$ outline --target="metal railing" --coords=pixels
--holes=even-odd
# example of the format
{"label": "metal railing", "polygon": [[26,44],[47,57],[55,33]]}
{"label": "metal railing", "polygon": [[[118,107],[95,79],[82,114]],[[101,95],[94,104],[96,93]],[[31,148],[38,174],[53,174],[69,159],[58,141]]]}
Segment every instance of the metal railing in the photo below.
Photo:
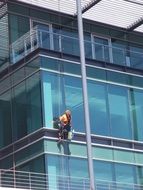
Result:
{"label": "metal railing", "polygon": [[19,188],[25,189],[42,190],[85,190],[89,189],[89,180],[85,178],[77,178],[69,176],[55,175],[47,175],[42,173],[38,173],[21,171],[7,170],[2,170],[1,168],[0,173],[0,187]]}
{"label": "metal railing", "polygon": [[[88,190],[90,189],[89,180],[88,178],[84,178],[68,176],[56,175],[50,175],[41,173],[27,172],[23,171],[7,170],[1,169],[0,172],[0,187],[17,188],[35,190]],[[100,180],[96,180],[95,182],[95,186],[96,190],[143,190],[143,186],[141,185],[134,184],[128,183],[122,183],[110,181]]]}
{"label": "metal railing", "polygon": [[[79,50],[79,42],[78,38],[65,35],[57,33],[52,33],[37,26],[18,39],[18,40],[11,44],[10,48],[11,50],[11,59],[12,63],[15,63],[36,49],[40,47],[42,48],[56,51],[73,55],[78,56],[80,55]],[[132,51],[127,50],[122,48],[113,47],[106,45],[91,42],[91,41],[86,40],[84,41],[85,47],[85,54],[86,58],[95,59],[101,61],[109,62],[115,64],[138,68],[143,68],[142,64],[143,60],[143,53]]]}

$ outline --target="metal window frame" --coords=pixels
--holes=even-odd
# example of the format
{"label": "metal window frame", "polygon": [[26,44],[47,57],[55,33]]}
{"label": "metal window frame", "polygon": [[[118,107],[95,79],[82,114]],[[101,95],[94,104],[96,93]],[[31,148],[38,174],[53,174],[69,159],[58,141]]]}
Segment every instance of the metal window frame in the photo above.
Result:
{"label": "metal window frame", "polygon": [[96,59],[95,46],[96,41],[95,43],[94,38],[95,37],[100,38],[108,41],[108,45],[107,46],[109,47],[108,51],[109,55],[109,59],[110,63],[113,63],[113,59],[112,46],[112,42],[110,37],[106,37],[101,35],[98,35],[94,33],[91,33],[91,37],[92,49],[92,58],[95,59]]}
{"label": "metal window frame", "polygon": [[30,29],[31,31],[34,26],[34,22],[39,23],[40,26],[40,24],[43,25],[50,27],[49,28],[50,44],[50,50],[54,50],[54,45],[53,32],[53,27],[51,23],[49,23],[42,21],[38,19],[37,20],[32,18],[30,18]]}

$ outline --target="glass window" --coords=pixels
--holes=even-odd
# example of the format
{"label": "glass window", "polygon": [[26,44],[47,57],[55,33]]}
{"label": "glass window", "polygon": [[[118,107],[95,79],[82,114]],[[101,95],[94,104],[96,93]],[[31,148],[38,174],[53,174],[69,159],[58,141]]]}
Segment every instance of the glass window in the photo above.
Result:
{"label": "glass window", "polygon": [[99,187],[96,189],[111,189],[108,187],[112,187],[114,189],[118,188],[116,189],[133,190],[134,188],[134,184],[137,184],[137,179],[139,184],[143,183],[142,182],[142,167],[138,167],[137,170],[137,176],[136,173],[136,166],[132,165],[122,164],[110,162],[100,161],[94,160],[94,168],[96,183],[96,187]]}
{"label": "glass window", "polygon": [[132,152],[120,150],[114,150],[114,160],[120,162],[118,161],[122,162],[133,163],[135,162],[134,157],[134,153]]}
{"label": "glass window", "polygon": [[62,81],[63,80],[61,76],[60,78],[60,75],[48,72],[44,72],[43,70],[42,75],[43,94],[44,112],[44,125],[45,127],[52,128],[52,125],[53,117],[58,117],[61,113],[63,109],[64,105],[64,101],[62,101],[62,94],[63,90]]}
{"label": "glass window", "polygon": [[131,165],[128,165],[115,163],[115,172],[116,182],[127,183],[132,183],[132,184],[136,183],[135,174],[135,166]]}
{"label": "glass window", "polygon": [[27,105],[27,132],[28,134],[32,132],[37,130],[37,129],[42,127],[42,115],[41,110],[42,110],[41,106],[42,106],[41,98],[40,81],[39,77],[39,72],[38,72],[31,77],[26,80],[26,87]]}
{"label": "glass window", "polygon": [[84,116],[83,105],[82,88],[81,79],[79,78],[61,75],[56,74],[47,72],[42,72],[43,80],[44,103],[45,122],[45,126],[48,127],[52,127],[52,123],[53,117],[56,117],[62,114],[65,110],[66,109],[70,109],[72,112],[72,124],[76,132],[77,131],[84,131]]}
{"label": "glass window", "polygon": [[42,127],[41,109],[40,90],[39,77],[39,73],[36,73],[36,74],[27,79],[27,81],[24,81],[19,84],[13,88],[12,110],[13,128],[14,140],[21,138],[30,133],[41,127]]}
{"label": "glass window", "polygon": [[28,76],[35,72],[40,68],[40,65],[41,61],[40,63],[41,60],[39,56],[38,58],[36,58],[27,63],[24,67],[25,67],[25,71],[23,72],[25,72],[25,76]]}
{"label": "glass window", "polygon": [[134,133],[133,136],[134,134],[134,140],[137,140],[142,141],[143,139],[143,100],[142,102],[143,98],[143,92],[141,90],[131,89],[130,90],[130,110],[132,118],[133,129]]}
{"label": "glass window", "polygon": [[[86,157],[87,155],[87,149],[85,145],[77,143],[74,143],[70,142],[69,144],[69,148],[72,156],[75,155],[73,156],[78,156],[82,157],[82,156]],[[44,143],[45,151],[48,153],[59,153],[59,150],[57,146],[57,141],[51,140],[45,140]],[[62,149],[62,153],[64,152]],[[79,150],[80,148],[80,152]]]}
{"label": "glass window", "polygon": [[98,181],[102,180],[101,184],[102,183],[103,183],[104,180],[109,182],[110,181],[115,181],[113,180],[114,178],[113,174],[114,176],[113,167],[113,163],[101,161],[94,161],[94,171],[96,180],[100,180]]}
{"label": "glass window", "polygon": [[[88,58],[92,59],[92,49],[91,38],[91,34],[89,33],[84,33],[84,38],[85,42],[84,40],[85,52],[85,57]],[[84,22],[84,24],[85,24],[85,23]]]}
{"label": "glass window", "polygon": [[127,74],[120,73],[112,71],[108,71],[106,72],[107,74],[107,81],[108,81],[120,84],[124,84],[128,85],[129,81],[129,78]]}
{"label": "glass window", "polygon": [[12,77],[12,84],[13,86],[21,82],[21,80],[22,82],[25,77],[25,69],[26,68],[22,67],[18,69],[13,73],[11,79]]}
{"label": "glass window", "polygon": [[110,51],[111,51],[109,48],[109,39],[101,38],[102,37],[93,36],[93,41],[92,45],[93,51],[93,58],[98,60],[110,62],[110,58],[111,59],[109,55],[110,55]]}
{"label": "glass window", "polygon": [[77,131],[83,132],[85,131],[84,116],[83,100],[82,91],[82,83],[80,78],[73,77],[69,76],[64,76],[63,81],[64,89],[63,100],[65,103],[65,108],[67,108],[71,110],[72,112],[72,124],[76,132]]}
{"label": "glass window", "polygon": [[143,153],[139,153],[135,152],[135,160],[136,164],[142,164],[143,166]]}
{"label": "glass window", "polygon": [[[60,27],[54,26],[53,29],[54,33],[53,38],[54,36],[54,50],[59,51],[61,51],[68,54],[77,55],[79,56],[79,46],[78,33],[74,30],[68,28],[62,27],[62,31],[61,29],[58,28]],[[62,19],[64,19],[63,17]]]}
{"label": "glass window", "polygon": [[[71,178],[70,182],[71,184],[71,188],[70,188],[71,190],[78,189],[89,189],[89,180],[88,167],[88,163],[86,159],[77,158],[73,158],[69,160],[69,170]],[[67,190],[66,188],[65,190]]]}
{"label": "glass window", "polygon": [[97,159],[112,160],[113,160],[113,150],[108,148],[97,147],[93,147],[93,157]]}
{"label": "glass window", "polygon": [[23,136],[27,135],[27,121],[26,112],[27,114],[26,108],[27,110],[26,103],[26,97],[27,99],[26,95],[25,82],[22,82],[13,89],[13,93],[12,106],[12,112],[13,126],[14,140],[16,140],[23,137]]}
{"label": "glass window", "polygon": [[35,21],[33,21],[33,27],[36,27],[38,30],[39,39],[40,47],[47,49],[51,49],[52,45],[51,43],[52,41],[52,32],[50,35],[50,25],[42,23]]}
{"label": "glass window", "polygon": [[92,81],[88,80],[88,90],[89,106],[90,116],[91,132],[98,135],[109,135],[109,124],[107,112],[107,94],[106,85]]}
{"label": "glass window", "polygon": [[69,73],[77,75],[81,75],[81,65],[80,64],[76,64],[68,62],[63,62],[63,70],[65,73]]}
{"label": "glass window", "polygon": [[29,146],[28,146],[21,150],[15,153],[15,159],[16,165],[19,165],[27,160],[31,159],[36,156],[43,153],[44,151],[44,144],[42,140],[37,142],[33,144],[32,144]]}
{"label": "glass window", "polygon": [[44,156],[40,156],[34,159],[32,159],[32,160],[20,165],[17,167],[16,168],[17,170],[29,172],[37,172],[39,177],[40,174],[38,173],[45,173],[45,158]]}
{"label": "glass window", "polygon": [[54,59],[47,58],[43,57],[40,58],[42,58],[41,61],[41,67],[46,68],[51,70],[60,71],[65,72],[63,73],[68,73],[72,74],[81,75],[81,65],[79,64],[72,63],[70,62],[62,61]]}
{"label": "glass window", "polygon": [[115,39],[112,39],[112,45],[113,59],[113,63],[121,65],[125,65],[125,62],[127,65],[131,65],[130,64],[129,62],[126,63],[127,60],[128,62],[128,58],[126,54],[128,53],[125,51],[125,47],[126,47],[124,43],[124,42],[119,41]]}
{"label": "glass window", "polygon": [[79,46],[78,33],[73,32],[75,31],[62,30],[61,33],[62,33],[61,38],[61,43],[60,41],[61,45],[61,48],[62,52],[69,54],[75,55],[79,56],[80,55]]}
{"label": "glass window", "polygon": [[12,134],[11,117],[11,92],[10,90],[5,93],[1,95],[0,96],[0,148],[4,147],[5,146],[6,146],[12,142]]}
{"label": "glass window", "polygon": [[[86,159],[76,158],[70,158],[70,159],[65,156],[57,156],[47,155],[46,158],[47,171],[49,175],[48,176],[49,190],[58,189],[62,189],[67,190],[67,187],[71,185],[71,187],[70,189],[72,190],[77,189],[80,185],[80,187],[84,186],[86,182],[84,178],[88,179],[88,168],[87,161]],[[54,179],[53,177],[54,175]],[[73,186],[73,189],[72,188]]]}
{"label": "glass window", "polygon": [[[32,189],[47,189],[47,178],[45,174],[45,156],[43,155],[41,156],[39,156],[29,161],[24,163],[15,168],[17,172],[14,173],[14,178],[16,181],[16,187],[22,189],[20,188],[27,189],[30,187]],[[22,171],[22,173],[18,171],[18,170]],[[35,172],[33,173],[27,173],[29,172]]]}
{"label": "glass window", "polygon": [[131,139],[131,127],[129,113],[128,93],[128,90],[125,88],[124,88],[117,86],[109,85],[108,90],[109,107],[110,119],[111,130],[112,136],[120,138]]}
{"label": "glass window", "polygon": [[138,166],[137,169],[137,184],[142,185],[143,185],[143,167],[142,166]]}
{"label": "glass window", "polygon": [[87,74],[87,78],[88,77],[101,80],[105,80],[106,82],[106,71],[105,70],[96,68],[90,67],[87,66],[86,70]]}
{"label": "glass window", "polygon": [[29,13],[29,8],[27,7],[22,6],[24,5],[12,4],[14,3],[9,3],[8,6],[8,11],[13,12],[17,14],[27,15],[28,17]]}
{"label": "glass window", "polygon": [[[4,157],[4,159],[1,159],[0,162],[0,168],[4,169],[8,169],[13,167],[13,156],[11,155],[12,156]],[[2,171],[2,170],[1,169],[1,171]]]}
{"label": "glass window", "polygon": [[53,140],[44,140],[44,152],[49,153],[58,153],[58,151],[57,142]]}
{"label": "glass window", "polygon": [[131,67],[141,69],[143,69],[142,62],[143,58],[142,47],[138,47],[134,45],[130,45],[130,49],[129,53],[130,57]]}
{"label": "glass window", "polygon": [[49,69],[55,71],[53,70],[58,71],[60,71],[61,65],[60,66],[60,61],[55,59],[51,59],[46,57],[41,56],[41,67],[44,68]]}
{"label": "glass window", "polygon": [[136,87],[139,87],[143,88],[142,78],[143,79],[142,77],[134,76],[129,75],[129,84]]}
{"label": "glass window", "polygon": [[10,43],[11,43],[15,41],[23,35],[30,30],[29,18],[16,15],[13,15],[11,13],[9,19],[10,17]]}

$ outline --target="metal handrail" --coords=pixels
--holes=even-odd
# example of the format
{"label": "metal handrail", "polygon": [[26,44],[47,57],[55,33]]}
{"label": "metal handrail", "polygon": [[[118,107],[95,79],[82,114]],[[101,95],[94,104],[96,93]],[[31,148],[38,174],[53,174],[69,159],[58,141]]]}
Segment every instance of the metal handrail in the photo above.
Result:
{"label": "metal handrail", "polygon": [[[36,49],[40,47],[52,50],[55,50],[60,52],[67,53],[67,48],[64,48],[64,44],[63,40],[72,40],[71,51],[69,47],[68,49],[68,53],[78,55],[78,51],[72,52],[72,45],[76,45],[78,47],[79,42],[78,44],[79,39],[75,37],[73,37],[59,33],[56,33],[41,29],[36,26],[31,30],[19,38],[19,39],[12,43],[10,47],[11,51],[12,62],[15,63]],[[143,53],[135,51],[129,50],[124,49],[126,48],[112,47],[114,46],[105,45],[98,43],[93,42],[86,40],[84,40],[85,46],[88,45],[90,46],[91,50],[91,58],[93,59],[97,59],[94,54],[93,49],[96,47],[102,49],[101,54],[101,60],[104,61],[108,61],[106,59],[105,53],[109,53],[109,58],[108,62],[112,62],[113,58],[113,57],[111,59],[111,56],[109,52],[112,51],[114,50],[121,54],[123,59],[124,59],[124,63],[121,63],[126,65],[126,54],[130,55],[133,54],[137,57],[139,58],[142,57],[143,59]],[[43,42],[42,38],[45,38],[44,40],[47,40],[47,47],[43,45],[44,41]],[[54,47],[54,44],[50,44],[53,43],[57,43],[57,46],[59,47]],[[47,38],[48,39],[43,35],[47,34]],[[113,56],[113,52],[112,52],[112,56]],[[52,40],[49,39],[52,38]],[[58,41],[58,42],[56,41],[57,39]]]}
{"label": "metal handrail", "polygon": [[[29,189],[48,190],[46,189],[53,190],[60,190],[68,187],[69,190],[76,190],[89,189],[89,182],[88,178],[83,178],[59,175],[49,175],[41,173],[28,172],[22,171],[9,170],[5,170],[1,169],[0,172],[0,187],[7,187],[16,188]],[[86,185],[85,183],[86,180]]]}
{"label": "metal handrail", "polygon": [[[27,189],[34,190],[32,189],[43,190],[70,190],[89,190],[90,185],[89,184],[89,178],[77,177],[72,176],[56,175],[40,173],[12,170],[0,169],[0,187],[5,187],[18,188]],[[139,190],[143,189],[143,185],[136,184],[130,183],[124,183],[112,181],[100,180],[95,180],[95,184],[96,190],[123,190],[123,189],[130,190]]]}

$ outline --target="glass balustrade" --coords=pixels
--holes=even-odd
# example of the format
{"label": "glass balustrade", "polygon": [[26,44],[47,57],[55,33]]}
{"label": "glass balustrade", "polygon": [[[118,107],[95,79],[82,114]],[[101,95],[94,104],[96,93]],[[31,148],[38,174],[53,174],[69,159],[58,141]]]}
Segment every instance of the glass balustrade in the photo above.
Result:
{"label": "glass balustrade", "polygon": [[[35,27],[30,31],[13,43],[12,43],[10,48],[11,50],[11,62],[14,63],[18,62],[20,60],[38,48],[43,48],[48,50],[52,50],[75,56],[79,56],[80,55],[79,42],[78,38],[72,37],[65,35],[57,33],[52,33],[39,27]],[[96,61],[101,61],[114,64],[132,67],[134,68],[143,69],[142,63],[143,59],[143,53],[132,51],[127,50],[122,48],[113,47],[111,46],[93,42],[85,40],[84,42],[85,46],[85,54],[86,58],[93,59],[98,60]]]}

